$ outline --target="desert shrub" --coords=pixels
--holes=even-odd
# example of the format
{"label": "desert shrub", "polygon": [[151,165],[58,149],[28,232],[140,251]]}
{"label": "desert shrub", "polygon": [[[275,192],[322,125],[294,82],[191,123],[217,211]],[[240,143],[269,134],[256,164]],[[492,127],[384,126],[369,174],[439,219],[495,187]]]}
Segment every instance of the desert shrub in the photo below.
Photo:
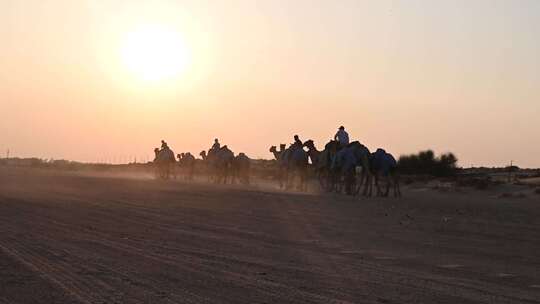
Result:
{"label": "desert shrub", "polygon": [[456,168],[457,160],[456,156],[452,153],[443,154],[438,157],[437,158],[432,150],[425,150],[427,151],[422,151],[417,154],[406,155],[400,156],[398,163],[401,172],[408,174],[425,174],[440,177],[452,176],[456,173],[457,167]]}

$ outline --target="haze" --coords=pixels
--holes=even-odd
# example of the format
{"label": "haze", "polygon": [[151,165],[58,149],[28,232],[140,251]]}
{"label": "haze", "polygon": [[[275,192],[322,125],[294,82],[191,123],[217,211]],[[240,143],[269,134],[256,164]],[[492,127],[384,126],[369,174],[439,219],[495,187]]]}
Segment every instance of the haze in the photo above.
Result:
{"label": "haze", "polygon": [[[0,152],[10,149],[12,156],[53,158],[86,161],[120,161],[134,158],[149,159],[161,139],[165,139],[176,152],[207,150],[216,136],[236,152],[245,152],[252,157],[271,158],[268,146],[291,142],[295,133],[304,140],[313,139],[319,147],[332,137],[338,127],[343,124],[352,136],[372,149],[383,147],[395,155],[431,148],[438,152],[455,152],[462,166],[503,166],[512,161],[522,167],[540,167],[539,115],[540,59],[540,1],[306,1],[71,1],[17,1],[0,1],[0,107]],[[123,42],[134,31],[147,23],[171,28],[181,35],[188,54],[174,77],[145,79],[124,65]]]}

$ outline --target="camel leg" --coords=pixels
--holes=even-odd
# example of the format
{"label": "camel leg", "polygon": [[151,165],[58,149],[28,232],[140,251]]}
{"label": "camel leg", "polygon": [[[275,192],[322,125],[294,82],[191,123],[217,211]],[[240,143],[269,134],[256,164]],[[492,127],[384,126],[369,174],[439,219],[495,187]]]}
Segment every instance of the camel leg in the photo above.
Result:
{"label": "camel leg", "polygon": [[300,183],[301,191],[305,192],[307,189],[307,169],[302,169],[301,173],[301,185]]}
{"label": "camel leg", "polygon": [[335,190],[335,186],[336,182],[335,181],[336,177],[335,172],[331,171],[329,172],[328,181],[328,192],[334,192]]}
{"label": "camel leg", "polygon": [[384,196],[384,197],[388,197],[390,189],[391,181],[391,180],[390,176],[386,176],[386,190]]}
{"label": "camel leg", "polygon": [[394,197],[401,197],[401,194],[399,182],[399,178],[396,174],[392,174],[393,187],[394,193]]}
{"label": "camel leg", "polygon": [[293,170],[294,171],[289,172],[288,179],[288,187],[287,187],[289,190],[292,189],[294,190],[295,182],[297,173]]}
{"label": "camel leg", "polygon": [[368,181],[369,187],[369,197],[372,197],[373,193],[373,189],[375,183],[376,184],[378,183],[377,178],[376,176],[372,175],[369,173],[367,173],[367,175],[369,182]]}
{"label": "camel leg", "polygon": [[359,190],[359,182],[361,182],[361,176],[355,175],[354,180],[352,191],[352,195],[355,196],[358,194]]}
{"label": "camel leg", "polygon": [[365,172],[365,182],[364,187],[363,196],[371,196],[372,192],[372,182],[371,178],[369,174],[369,172]]}
{"label": "camel leg", "polygon": [[345,178],[344,183],[345,187],[345,194],[347,195],[351,195],[352,193],[352,180],[353,176],[351,171],[350,170],[346,172],[344,178]]}
{"label": "camel leg", "polygon": [[298,173],[299,183],[297,188],[299,191],[303,191],[304,185],[304,174],[302,169],[300,169]]}
{"label": "camel leg", "polygon": [[326,192],[329,192],[330,190],[330,184],[329,177],[330,179],[330,174],[328,170],[321,170],[319,174],[319,181],[321,188],[322,189]]}
{"label": "camel leg", "polygon": [[353,193],[354,180],[354,176],[353,172],[349,172],[347,178],[346,185],[347,185],[345,190],[347,195],[352,195]]}
{"label": "camel leg", "polygon": [[359,179],[357,176],[356,186],[354,192],[354,194],[355,196],[359,194],[362,188],[364,182],[364,178],[365,174],[363,169],[359,177]]}
{"label": "camel leg", "polygon": [[340,178],[339,174],[338,174],[334,172],[332,176],[332,192],[338,192],[339,190],[339,186]]}
{"label": "camel leg", "polygon": [[305,168],[303,174],[303,191],[306,192],[308,191],[308,186],[307,181],[308,173],[307,168]]}
{"label": "camel leg", "polygon": [[382,192],[380,186],[380,176],[378,172],[375,175],[375,184],[377,193],[376,196],[378,196],[378,197],[382,195]]}
{"label": "camel leg", "polygon": [[370,195],[371,197],[371,193],[373,189],[374,186],[376,190],[378,187],[378,175],[376,174],[373,175],[373,179],[372,181],[373,185],[371,187],[370,191]]}
{"label": "camel leg", "polygon": [[318,171],[316,172],[317,180],[318,178],[320,188],[324,190],[325,188],[325,184],[324,186],[322,172]]}
{"label": "camel leg", "polygon": [[392,187],[393,185],[392,189],[393,188],[394,197],[397,197],[397,189],[398,185],[397,182],[397,178],[394,176],[392,176],[392,180],[393,182]]}
{"label": "camel leg", "polygon": [[373,187],[378,185],[378,180],[376,176],[371,176],[370,179],[370,185],[369,196],[372,197],[373,193]]}
{"label": "camel leg", "polygon": [[[286,173],[285,184],[285,188],[286,190],[290,190],[291,184],[291,182],[294,186],[294,180],[295,176],[294,172],[289,172],[289,170],[287,170]],[[291,181],[292,179],[292,183]]]}
{"label": "camel leg", "polygon": [[305,173],[303,169],[299,169],[298,173],[299,177],[299,185],[298,187],[299,191],[303,191],[305,184]]}
{"label": "camel leg", "polygon": [[381,186],[381,183],[384,179],[379,176],[378,178],[377,189],[377,196],[384,196],[383,193]]}

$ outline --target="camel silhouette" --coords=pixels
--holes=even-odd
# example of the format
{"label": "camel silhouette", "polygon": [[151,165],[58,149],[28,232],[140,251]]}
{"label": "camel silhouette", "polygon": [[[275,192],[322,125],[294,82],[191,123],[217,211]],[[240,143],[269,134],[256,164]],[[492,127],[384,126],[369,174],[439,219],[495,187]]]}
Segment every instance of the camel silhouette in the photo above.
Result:
{"label": "camel silhouette", "polygon": [[[383,149],[379,148],[375,152],[371,154],[370,161],[370,167],[372,174],[374,177],[374,181],[377,188],[377,196],[382,196],[386,197],[389,195],[390,187],[392,186],[394,197],[401,197],[401,194],[399,182],[399,175],[397,163],[394,157]],[[382,192],[379,181],[382,179],[386,182],[386,191]]]}
{"label": "camel silhouette", "polygon": [[218,149],[211,149],[207,152],[203,150],[200,154],[207,166],[209,170],[209,179],[214,181],[216,183],[222,183],[226,184],[228,181],[228,177],[232,177],[232,170],[234,157],[234,153],[225,145]]}
{"label": "camel silhouette", "polygon": [[173,151],[167,146],[163,147],[165,148],[160,149],[156,148],[154,149],[155,157],[153,162],[156,167],[156,176],[161,179],[169,179],[172,173],[174,175],[174,165],[176,161]]}

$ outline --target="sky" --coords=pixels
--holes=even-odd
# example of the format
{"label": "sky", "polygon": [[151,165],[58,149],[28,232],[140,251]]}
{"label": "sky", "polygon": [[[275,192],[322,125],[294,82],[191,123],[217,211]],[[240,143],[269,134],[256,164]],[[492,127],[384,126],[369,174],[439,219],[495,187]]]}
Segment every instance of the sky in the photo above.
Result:
{"label": "sky", "polygon": [[[292,142],[294,133],[304,140],[313,139],[320,149],[343,124],[351,137],[373,150],[380,147],[397,156],[431,148],[437,153],[454,152],[461,166],[504,166],[512,162],[522,167],[540,167],[540,17],[540,1],[454,0],[450,1],[414,0],[298,0],[294,1],[218,0],[154,1],[56,0],[1,0],[0,8],[0,156],[9,150],[11,156],[65,159],[90,162],[148,161],[163,138],[176,153],[190,151],[195,154],[210,147],[215,137],[236,152],[244,152],[254,158],[271,158],[269,146]],[[160,48],[161,34],[169,32],[182,44],[180,48],[173,47],[137,57],[141,50]],[[153,67],[164,62],[173,74],[155,78],[147,77]],[[148,28],[161,28],[146,35],[137,34]],[[181,67],[171,64],[181,58]],[[136,43],[126,43],[133,35]],[[127,64],[134,58],[136,67]]]}

